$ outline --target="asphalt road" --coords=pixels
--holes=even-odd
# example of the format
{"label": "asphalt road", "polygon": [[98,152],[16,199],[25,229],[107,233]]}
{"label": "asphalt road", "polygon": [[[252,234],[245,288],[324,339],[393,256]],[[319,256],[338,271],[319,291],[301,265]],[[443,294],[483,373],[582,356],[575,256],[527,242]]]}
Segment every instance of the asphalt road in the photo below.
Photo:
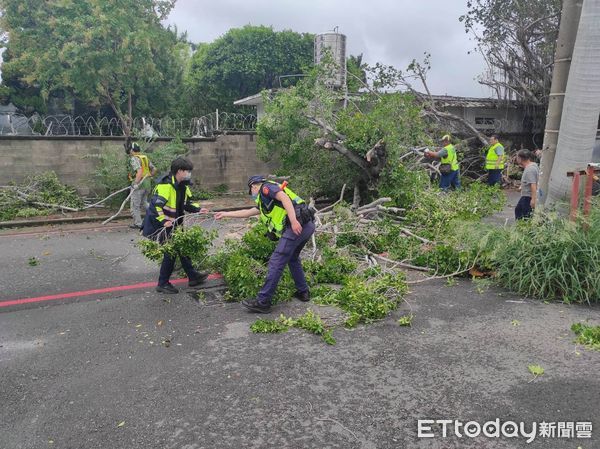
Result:
{"label": "asphalt road", "polygon": [[[98,230],[19,236],[0,236],[0,302],[149,282],[149,287],[0,307],[0,449],[81,448],[199,449],[232,448],[599,448],[600,354],[575,345],[570,325],[578,320],[600,325],[600,307],[536,303],[496,289],[486,290],[464,279],[452,286],[441,280],[415,285],[400,309],[389,319],[350,331],[339,328],[333,332],[338,344],[328,347],[317,337],[297,330],[275,335],[250,333],[249,326],[257,318],[236,304],[224,303],[217,287],[208,290],[205,303],[197,302],[185,291],[168,299],[153,290],[157,267],[144,261],[133,245],[137,234],[123,227],[108,231]],[[536,437],[529,445],[524,437],[458,437],[452,429],[444,439],[440,425],[432,426],[433,438],[418,438],[418,419],[488,422],[494,420],[524,422],[528,431],[534,422],[593,422],[592,439]],[[313,305],[295,301],[279,305],[273,314],[297,315]],[[414,316],[412,327],[399,327],[397,318],[410,311]],[[535,380],[528,369],[528,364],[540,364],[546,372]],[[40,262],[33,267],[28,264],[32,256]]]}

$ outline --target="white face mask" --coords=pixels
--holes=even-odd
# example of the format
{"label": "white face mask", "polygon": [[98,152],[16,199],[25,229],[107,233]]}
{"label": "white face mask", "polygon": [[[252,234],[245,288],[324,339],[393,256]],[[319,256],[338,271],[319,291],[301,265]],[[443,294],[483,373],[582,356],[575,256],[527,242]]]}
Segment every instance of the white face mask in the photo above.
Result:
{"label": "white face mask", "polygon": [[192,173],[188,171],[184,176],[183,175],[182,181],[191,181],[192,177],[191,174]]}

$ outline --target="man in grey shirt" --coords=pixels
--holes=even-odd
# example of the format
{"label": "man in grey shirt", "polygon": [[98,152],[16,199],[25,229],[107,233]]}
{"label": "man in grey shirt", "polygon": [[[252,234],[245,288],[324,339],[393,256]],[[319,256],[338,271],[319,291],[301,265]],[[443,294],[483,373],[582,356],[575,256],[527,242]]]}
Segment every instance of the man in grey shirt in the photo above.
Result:
{"label": "man in grey shirt", "polygon": [[521,197],[515,209],[515,219],[518,220],[528,218],[530,218],[535,207],[538,195],[539,166],[534,162],[533,163],[534,155],[528,150],[520,150],[517,154],[517,163],[524,169],[521,180]]}

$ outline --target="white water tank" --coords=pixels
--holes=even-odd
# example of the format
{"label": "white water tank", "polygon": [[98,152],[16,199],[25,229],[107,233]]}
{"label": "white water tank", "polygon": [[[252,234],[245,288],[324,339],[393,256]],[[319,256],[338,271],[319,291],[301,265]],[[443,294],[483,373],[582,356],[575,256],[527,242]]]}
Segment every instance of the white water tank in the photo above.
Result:
{"label": "white water tank", "polygon": [[331,55],[336,65],[336,70],[331,79],[326,83],[338,87],[343,87],[346,83],[346,36],[343,34],[335,32],[318,33],[315,37],[314,52],[314,60],[315,64],[319,64],[328,51]]}

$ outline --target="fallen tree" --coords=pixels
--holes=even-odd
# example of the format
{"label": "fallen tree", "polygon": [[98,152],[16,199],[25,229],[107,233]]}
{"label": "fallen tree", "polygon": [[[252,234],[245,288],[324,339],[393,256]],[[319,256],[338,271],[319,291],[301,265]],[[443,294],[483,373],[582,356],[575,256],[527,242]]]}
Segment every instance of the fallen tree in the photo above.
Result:
{"label": "fallen tree", "polygon": [[75,212],[95,205],[86,206],[85,202],[73,187],[62,184],[54,172],[47,172],[29,178],[22,183],[0,186],[0,220],[8,221],[17,218],[23,218],[38,215],[46,215],[54,211],[62,211]]}

